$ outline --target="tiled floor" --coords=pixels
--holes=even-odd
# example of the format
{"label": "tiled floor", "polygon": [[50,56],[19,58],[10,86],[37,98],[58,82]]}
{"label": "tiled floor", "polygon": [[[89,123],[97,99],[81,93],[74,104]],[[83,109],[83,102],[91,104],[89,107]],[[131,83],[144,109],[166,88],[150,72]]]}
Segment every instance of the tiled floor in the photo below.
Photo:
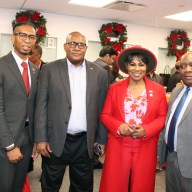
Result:
{"label": "tiled floor", "polygon": [[[35,159],[34,170],[29,175],[29,176],[31,187],[32,192],[41,192],[40,184],[39,180],[41,172],[41,157],[39,157],[36,161]],[[165,171],[162,171],[156,174],[156,181],[155,192],[165,192]],[[98,189],[100,181],[101,171],[103,170],[94,170],[94,192],[98,192]],[[64,178],[62,186],[60,192],[68,192],[69,183],[68,176],[68,171],[67,171]]]}

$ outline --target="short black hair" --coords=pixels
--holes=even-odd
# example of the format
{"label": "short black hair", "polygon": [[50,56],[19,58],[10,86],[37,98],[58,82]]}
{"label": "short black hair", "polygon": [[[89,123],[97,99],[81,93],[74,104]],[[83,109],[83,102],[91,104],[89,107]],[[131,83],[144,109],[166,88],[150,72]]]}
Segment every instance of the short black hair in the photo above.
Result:
{"label": "short black hair", "polygon": [[147,56],[141,53],[134,53],[127,55],[127,57],[125,59],[125,63],[127,64],[132,62],[135,58],[136,56],[138,58],[147,65],[149,64],[149,62]]}
{"label": "short black hair", "polygon": [[117,53],[118,54],[116,50],[110,46],[104,46],[101,50],[99,54],[100,57],[103,57],[107,55],[108,54],[110,55],[108,56],[116,55],[117,57]]}
{"label": "short black hair", "polygon": [[26,25],[33,27],[36,32],[36,28],[34,24],[30,22],[16,22],[14,26],[13,27],[13,34],[16,28],[21,26]]}

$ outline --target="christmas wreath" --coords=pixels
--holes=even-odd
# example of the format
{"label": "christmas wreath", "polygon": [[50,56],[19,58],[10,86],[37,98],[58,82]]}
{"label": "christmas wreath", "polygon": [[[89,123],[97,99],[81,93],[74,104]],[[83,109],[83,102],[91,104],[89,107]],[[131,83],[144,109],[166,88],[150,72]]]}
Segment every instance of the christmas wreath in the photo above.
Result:
{"label": "christmas wreath", "polygon": [[[126,26],[122,25],[124,24],[115,23],[117,22],[113,22],[111,23],[103,24],[100,29],[101,30],[98,30],[101,43],[102,46],[106,46],[107,45],[111,46],[116,50],[119,52],[123,49],[123,45],[127,40],[127,33]],[[111,37],[116,37],[119,39],[112,42]]]}
{"label": "christmas wreath", "polygon": [[47,21],[42,14],[36,11],[32,11],[30,10],[28,11],[21,11],[17,13],[16,14],[15,20],[12,21],[12,26],[13,26],[18,22],[30,22],[36,27],[36,31],[37,39],[36,44],[43,44],[45,40],[47,34],[46,23]]}
{"label": "christmas wreath", "polygon": [[[190,45],[190,39],[188,37],[186,32],[181,30],[173,30],[175,31],[171,31],[170,36],[167,37],[168,45],[168,51],[167,56],[176,56],[177,60],[178,61],[182,55],[186,53],[187,52]],[[180,49],[177,48],[178,41],[180,41],[182,46],[182,48]]]}

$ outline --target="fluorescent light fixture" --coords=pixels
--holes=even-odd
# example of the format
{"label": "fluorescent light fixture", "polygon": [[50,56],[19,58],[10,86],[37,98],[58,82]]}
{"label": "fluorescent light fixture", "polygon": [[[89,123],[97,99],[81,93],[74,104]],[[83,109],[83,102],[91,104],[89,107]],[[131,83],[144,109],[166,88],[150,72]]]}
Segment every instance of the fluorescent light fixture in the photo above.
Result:
{"label": "fluorescent light fixture", "polygon": [[192,21],[192,11],[189,11],[181,13],[168,16],[165,16],[165,18],[174,20],[185,21]]}
{"label": "fluorescent light fixture", "polygon": [[96,7],[102,7],[115,1],[116,0],[70,0],[69,2],[70,4],[74,4],[83,6]]}

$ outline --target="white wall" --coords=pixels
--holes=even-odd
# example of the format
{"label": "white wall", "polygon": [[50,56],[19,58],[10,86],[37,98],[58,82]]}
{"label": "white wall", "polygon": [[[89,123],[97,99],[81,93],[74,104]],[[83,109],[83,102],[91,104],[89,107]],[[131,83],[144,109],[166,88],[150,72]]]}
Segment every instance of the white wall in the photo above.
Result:
{"label": "white wall", "polygon": [[[62,15],[46,13],[42,13],[47,20],[47,28],[49,36],[58,38],[57,51],[57,58],[63,58],[65,55],[63,48],[63,44],[67,35],[73,31],[78,31],[82,33],[87,37],[87,41],[100,41],[98,31],[102,24],[107,23],[113,21],[96,20],[92,19],[88,19],[81,17],[77,17]],[[127,26],[128,38],[127,44],[140,45],[151,50],[157,56],[159,65],[157,67],[157,73],[163,72],[165,65],[173,66],[175,62],[176,57],[166,57],[166,50],[160,49],[161,48],[166,48],[167,44],[166,37],[169,36],[172,29],[155,28],[130,24],[128,23],[122,23]],[[16,13],[21,10],[0,9],[0,33],[5,33],[12,34],[12,27],[11,23],[15,18]],[[188,37],[192,40],[192,32],[188,32]],[[89,53],[95,50],[88,50],[88,54]],[[91,59],[93,60],[97,58]]]}

